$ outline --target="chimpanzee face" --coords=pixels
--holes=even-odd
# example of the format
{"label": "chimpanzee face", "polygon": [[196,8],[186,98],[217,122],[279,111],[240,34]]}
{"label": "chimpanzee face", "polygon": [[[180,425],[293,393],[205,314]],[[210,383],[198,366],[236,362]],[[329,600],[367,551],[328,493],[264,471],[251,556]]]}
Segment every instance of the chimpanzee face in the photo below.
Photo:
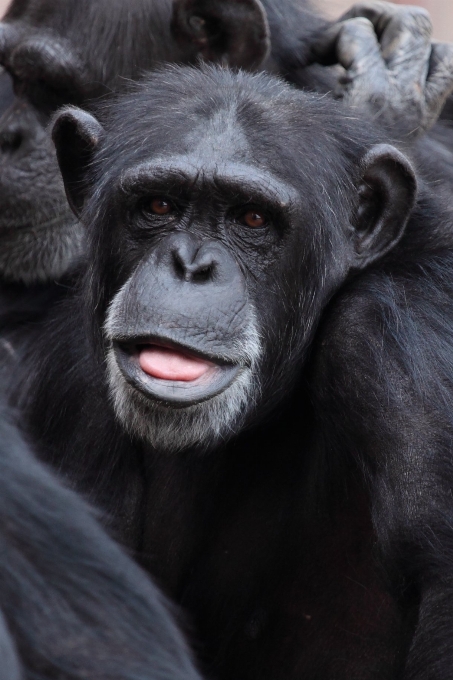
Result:
{"label": "chimpanzee face", "polygon": [[86,199],[86,168],[94,159],[97,169],[83,219],[91,231],[95,286],[92,293],[103,327],[111,394],[119,420],[132,432],[161,450],[173,451],[192,446],[208,448],[234,435],[246,424],[263,415],[290,392],[303,365],[305,354],[326,303],[352,270],[361,268],[386,252],[399,238],[414,200],[415,180],[408,162],[393,147],[379,146],[370,150],[359,171],[355,154],[364,155],[364,148],[350,140],[335,109],[329,114],[322,102],[293,91],[271,78],[235,75],[228,71],[179,69],[161,74],[114,106],[105,131],[92,116],[73,109],[59,115],[53,133],[70,201],[78,212]]}

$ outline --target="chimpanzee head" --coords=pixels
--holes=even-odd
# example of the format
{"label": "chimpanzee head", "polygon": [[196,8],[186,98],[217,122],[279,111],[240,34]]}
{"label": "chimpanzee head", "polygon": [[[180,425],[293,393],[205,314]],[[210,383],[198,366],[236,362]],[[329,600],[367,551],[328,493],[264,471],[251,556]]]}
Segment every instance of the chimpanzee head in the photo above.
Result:
{"label": "chimpanzee head", "polygon": [[92,100],[119,90],[161,61],[191,61],[200,57],[253,69],[267,58],[269,47],[269,32],[265,13],[259,0],[132,0],[13,0],[4,20],[0,24],[0,63],[5,69],[1,75],[0,92],[5,101],[13,100],[5,111],[0,108],[0,276],[29,283],[55,278],[63,274],[81,250],[83,231],[67,204],[52,144],[46,130],[51,114],[62,105],[75,104],[88,108]]}
{"label": "chimpanzee head", "polygon": [[300,372],[323,309],[346,279],[386,254],[400,239],[415,201],[416,183],[412,168],[404,156],[392,146],[379,143],[358,120],[349,119],[330,102],[297,91],[266,75],[255,76],[207,67],[201,70],[182,68],[161,71],[104,111],[104,127],[91,115],[74,108],[63,110],[56,119],[53,135],[69,201],[89,231],[92,267],[89,277],[91,309],[107,359],[108,380],[117,415],[127,429],[163,450],[172,451],[191,446],[210,448],[267,413],[290,392]]}

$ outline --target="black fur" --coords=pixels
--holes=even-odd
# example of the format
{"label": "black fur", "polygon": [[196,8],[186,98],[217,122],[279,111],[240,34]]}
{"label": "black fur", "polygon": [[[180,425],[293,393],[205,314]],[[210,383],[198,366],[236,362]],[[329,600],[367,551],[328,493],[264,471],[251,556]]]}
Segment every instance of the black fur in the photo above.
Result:
{"label": "black fur", "polygon": [[[42,335],[30,333],[26,354],[17,369],[24,378],[17,394],[40,455],[54,464],[114,518],[115,528],[174,599],[190,612],[202,643],[201,656],[214,677],[283,680],[303,678],[445,680],[450,677],[452,617],[450,603],[452,476],[450,460],[452,377],[452,216],[420,175],[418,203],[401,238],[414,187],[410,167],[395,151],[382,151],[380,134],[324,99],[299,93],[265,76],[232,75],[229,71],[170,70],[162,73],[100,114],[104,130],[91,118],[78,157],[78,113],[62,113],[55,133],[63,169],[65,152],[75,153],[73,171],[87,152],[87,139],[98,145],[83,220],[89,230],[91,267],[78,293],[58,309]],[[140,202],[139,214],[117,191],[117,180],[142,161],[177,162],[182,149],[190,157],[195,144],[207,174],[213,153],[219,168],[237,158],[253,172],[269,172],[298,196],[288,222],[277,222],[276,231],[253,233],[233,222],[225,233],[216,212],[192,223],[190,234],[210,234],[239,259],[255,309],[264,350],[258,370],[261,386],[222,442],[203,455],[196,449],[162,454],[139,437],[127,434],[114,415],[107,388],[102,329],[108,303],[164,234]],[[397,228],[393,249],[385,255],[385,242],[369,241],[383,218],[385,230]],[[209,187],[201,199],[209,209],[216,190]],[[229,195],[221,200],[238,200],[237,188]],[[359,190],[363,171],[367,189]],[[199,340],[210,343],[208,331]],[[216,134],[208,132],[218,119]]]}
{"label": "black fur", "polygon": [[[4,619],[0,617],[0,679],[9,680],[49,680],[57,677],[63,680],[119,680],[199,678],[185,644],[173,620],[166,603],[155,587],[135,565],[99,527],[91,510],[32,457],[25,444],[3,415],[0,424],[0,604]],[[15,640],[16,653],[11,639]]]}
{"label": "black fur", "polygon": [[[2,34],[1,60],[15,77],[17,98],[2,119],[1,148],[3,158],[0,178],[3,226],[0,230],[3,252],[8,254],[12,268],[5,268],[0,303],[2,311],[2,347],[7,370],[20,355],[20,341],[24,336],[24,323],[27,337],[34,338],[38,322],[50,307],[63,302],[74,279],[67,270],[79,256],[82,236],[79,227],[67,209],[53,154],[43,130],[55,108],[64,103],[77,103],[88,107],[95,98],[123,89],[124,85],[161,61],[181,61],[185,56],[170,35],[172,8],[170,2],[152,3],[152,22],[149,3],[98,2],[56,3],[16,0],[9,9]],[[100,460],[94,455],[92,468],[83,458],[72,461],[65,471],[72,484],[92,489],[93,497],[112,512],[113,524],[126,535],[133,546],[137,545],[142,528],[137,516],[143,482],[142,461],[134,452],[128,458],[122,455],[122,437],[117,444],[115,427],[106,435],[99,452],[105,474],[99,481]],[[299,86],[327,90],[332,88],[332,78],[317,67],[306,68],[311,59],[310,44],[326,24],[306,3],[288,2],[282,5],[266,1],[271,38],[272,53],[265,63],[267,69],[278,72]],[[62,425],[66,427],[65,403],[57,403],[51,417],[55,422],[63,409]],[[49,219],[57,221],[43,240],[46,247],[42,249],[41,230]],[[3,105],[12,97],[8,82],[3,78]],[[30,589],[28,606],[35,606],[41,594]],[[59,466],[61,453],[57,445],[51,456]],[[44,650],[45,644],[32,631],[32,641]],[[92,673],[110,672],[104,661]],[[61,243],[69,246],[59,258],[58,249]],[[127,661],[121,661],[122,672],[127,673]],[[15,637],[22,641],[24,632],[18,631]],[[5,487],[14,480],[4,476]],[[43,626],[51,635],[52,629],[47,622]],[[85,346],[83,338],[79,350],[83,355]],[[98,620],[92,628],[99,628],[104,624]],[[124,440],[124,447],[129,452],[129,440]],[[91,630],[85,626],[84,635],[89,636]],[[19,59],[20,47],[26,58]],[[18,172],[22,180],[20,187],[17,182]],[[94,386],[93,395],[99,388],[100,382]],[[20,263],[19,272],[13,267]]]}

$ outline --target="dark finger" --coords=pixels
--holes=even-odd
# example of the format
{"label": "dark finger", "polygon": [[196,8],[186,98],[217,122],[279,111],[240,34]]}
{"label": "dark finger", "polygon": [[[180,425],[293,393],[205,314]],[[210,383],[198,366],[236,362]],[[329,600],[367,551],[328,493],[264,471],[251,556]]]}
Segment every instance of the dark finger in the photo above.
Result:
{"label": "dark finger", "polygon": [[380,49],[373,26],[367,19],[357,18],[332,25],[318,40],[312,47],[313,57],[319,63],[325,65],[341,64],[347,70],[353,67],[359,69],[365,66],[365,62],[376,61],[382,61]]}
{"label": "dark finger", "polygon": [[447,98],[453,91],[453,44],[447,43],[433,43],[428,78],[426,84],[425,92],[426,104],[432,115],[432,123],[434,123],[444,104]]}

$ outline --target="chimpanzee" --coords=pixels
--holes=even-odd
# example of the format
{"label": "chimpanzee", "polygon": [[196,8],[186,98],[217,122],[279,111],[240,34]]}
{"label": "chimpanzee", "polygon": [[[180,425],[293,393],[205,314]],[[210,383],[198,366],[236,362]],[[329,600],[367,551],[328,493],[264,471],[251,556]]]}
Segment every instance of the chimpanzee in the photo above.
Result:
{"label": "chimpanzee", "polygon": [[323,96],[300,92],[265,74],[251,75],[209,67],[165,69],[98,113],[102,123],[88,113],[72,107],[57,115],[53,135],[69,201],[88,232],[90,268],[80,289],[56,310],[40,337],[29,336],[26,355],[17,371],[26,385],[23,413],[40,456],[56,464],[117,521],[117,528],[164,590],[188,611],[199,637],[200,655],[209,677],[281,680],[305,678],[443,680],[451,676],[452,464],[453,226],[451,208],[442,205],[408,156],[385,142],[387,135]]}
{"label": "chimpanzee", "polygon": [[2,413],[0,430],[0,680],[86,680],[90,678],[101,680],[186,680],[199,678],[184,642],[162,597],[150,581],[103,531],[84,502],[58,482],[30,453],[18,434]]}
{"label": "chimpanzee", "polygon": [[[349,70],[349,81],[344,81],[340,93],[354,101],[363,92],[362,103],[371,91],[361,75],[363,65],[367,64],[382,103],[386,98],[398,108],[401,99],[415,102],[416,125],[427,126],[436,113],[450,86],[439,77],[451,57],[434,48],[431,57],[433,68],[429,89],[424,87],[425,65],[431,51],[428,25],[420,32],[414,29],[414,18],[426,22],[425,14],[405,14],[396,19],[390,6],[381,7],[388,25],[380,33],[381,41],[397,28],[401,34],[394,42],[394,65],[384,72],[381,59],[376,60],[376,40],[370,24],[361,20],[342,25],[340,37],[331,31],[309,51],[309,36],[324,35],[325,23],[310,14],[306,4],[289,3],[283,7],[266,2],[270,28],[259,3],[178,3],[172,12],[169,2],[159,4],[153,18],[155,34],[154,49],[150,49],[150,27],[146,20],[148,9],[142,2],[135,5],[109,2],[107,10],[99,3],[57,3],[14,0],[2,26],[0,59],[13,77],[16,95],[12,109],[4,115],[1,136],[3,159],[0,171],[0,193],[3,197],[2,260],[0,266],[7,284],[2,286],[2,330],[23,321],[37,321],[42,309],[67,295],[65,274],[80,252],[83,236],[80,226],[67,209],[52,153],[44,129],[50,115],[60,104],[70,102],[83,104],[120,87],[127,81],[138,77],[142,69],[162,60],[194,60],[199,52],[205,58],[254,68],[263,60],[266,68],[279,71],[299,85],[325,87],[326,76],[302,66],[315,58],[328,63],[339,58]],[[96,470],[93,481],[98,496],[103,497],[116,487],[116,478],[124,474],[125,485],[116,515],[129,525],[133,543],[141,529],[134,512],[143,477],[136,460],[108,455],[105,464],[106,473],[101,481]],[[401,44],[413,55],[405,90],[401,95],[390,86],[406,72],[407,66],[401,67]],[[5,106],[11,96],[9,77],[2,75],[0,105]],[[244,14],[227,14],[231,7],[244,10],[251,20],[237,38],[236,26],[242,25]],[[15,356],[15,347],[4,337],[3,346],[9,356]],[[394,110],[384,113],[384,119],[396,122]],[[82,472],[75,465],[70,474],[77,479]],[[422,90],[413,89],[413,81],[423,82]],[[177,42],[167,39],[171,26]],[[408,109],[403,119],[414,125]],[[29,591],[30,605],[34,606],[34,591]],[[272,57],[268,54],[271,35]],[[14,480],[4,477],[4,485]],[[256,51],[246,50],[251,43]],[[369,54],[364,47],[374,46]],[[44,543],[41,553],[50,547]],[[39,551],[34,557],[39,565]],[[192,9],[195,16],[186,16]],[[119,52],[117,44],[125,45]]]}
{"label": "chimpanzee", "polygon": [[346,69],[336,93],[362,105],[367,104],[393,127],[405,133],[432,125],[452,85],[453,50],[448,46],[431,45],[431,24],[425,11],[418,8],[402,9],[381,1],[357,5],[348,21],[331,25],[314,12],[308,0],[240,0],[80,0],[14,0],[0,26],[0,61],[14,80],[16,99],[0,120],[0,273],[3,279],[1,307],[3,311],[3,329],[24,320],[35,320],[42,309],[63,296],[70,280],[65,279],[83,249],[83,231],[68,208],[59,176],[52,146],[45,131],[51,113],[62,104],[75,104],[90,108],[92,101],[120,89],[160,62],[192,62],[199,57],[249,69],[262,68],[282,74],[297,85],[325,91],[333,88],[338,79],[320,67],[309,66],[314,61],[342,64]]}

